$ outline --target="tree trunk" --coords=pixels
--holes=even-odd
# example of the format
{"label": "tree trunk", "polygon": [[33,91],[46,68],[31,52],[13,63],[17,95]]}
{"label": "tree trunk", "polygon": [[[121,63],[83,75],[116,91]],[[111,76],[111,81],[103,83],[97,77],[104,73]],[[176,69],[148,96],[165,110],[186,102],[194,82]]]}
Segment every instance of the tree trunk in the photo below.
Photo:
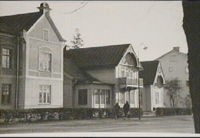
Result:
{"label": "tree trunk", "polygon": [[182,5],[183,3],[183,9],[184,15],[183,22],[183,26],[186,36],[188,47],[188,56],[189,74],[189,87],[192,100],[192,107],[194,122],[195,129],[195,133],[200,133],[200,3],[199,1],[195,1],[183,0]]}

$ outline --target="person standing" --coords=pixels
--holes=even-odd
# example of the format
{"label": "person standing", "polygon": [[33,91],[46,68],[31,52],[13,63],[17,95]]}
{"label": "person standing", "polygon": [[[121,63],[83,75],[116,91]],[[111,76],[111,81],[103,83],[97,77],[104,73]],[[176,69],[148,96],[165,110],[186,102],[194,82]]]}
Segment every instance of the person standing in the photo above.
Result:
{"label": "person standing", "polygon": [[118,103],[117,102],[114,106],[114,116],[116,120],[119,116],[119,113],[120,107]]}
{"label": "person standing", "polygon": [[130,105],[129,104],[127,100],[123,107],[123,109],[125,117],[128,117],[128,113],[130,109]]}

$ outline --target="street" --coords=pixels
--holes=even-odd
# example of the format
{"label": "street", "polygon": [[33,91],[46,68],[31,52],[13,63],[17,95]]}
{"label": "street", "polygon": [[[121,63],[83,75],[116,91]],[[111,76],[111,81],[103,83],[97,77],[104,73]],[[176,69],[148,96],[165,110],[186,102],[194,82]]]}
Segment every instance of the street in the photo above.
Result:
{"label": "street", "polygon": [[25,133],[40,133],[53,132],[57,133],[62,132],[138,132],[143,132],[150,133],[148,132],[157,133],[177,133],[192,134],[194,133],[193,122],[192,116],[169,116],[165,117],[153,117],[143,118],[139,121],[138,118],[134,118],[126,119],[121,118],[117,120],[113,119],[101,119],[83,120],[79,120],[57,121],[42,122],[32,123],[21,123],[8,125],[4,125],[0,126],[0,133],[2,134]]}

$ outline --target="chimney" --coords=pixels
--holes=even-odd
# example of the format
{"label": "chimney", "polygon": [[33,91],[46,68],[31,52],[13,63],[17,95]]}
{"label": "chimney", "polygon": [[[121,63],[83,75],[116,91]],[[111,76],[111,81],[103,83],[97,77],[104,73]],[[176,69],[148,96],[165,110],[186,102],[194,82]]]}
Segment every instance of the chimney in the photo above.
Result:
{"label": "chimney", "polygon": [[40,7],[37,7],[40,11],[41,12],[44,14],[49,14],[49,12],[51,9],[49,7],[48,3],[44,2],[40,4]]}
{"label": "chimney", "polygon": [[179,47],[173,47],[173,50],[177,52],[179,52]]}

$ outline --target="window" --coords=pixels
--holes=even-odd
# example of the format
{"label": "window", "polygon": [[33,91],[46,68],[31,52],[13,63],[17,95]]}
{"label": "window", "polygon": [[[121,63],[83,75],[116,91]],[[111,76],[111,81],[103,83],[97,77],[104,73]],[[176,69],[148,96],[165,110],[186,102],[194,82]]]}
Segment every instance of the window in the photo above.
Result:
{"label": "window", "polygon": [[2,51],[2,67],[5,68],[11,68],[11,50],[9,49],[3,48]]}
{"label": "window", "polygon": [[158,104],[159,104],[159,93],[155,93],[155,103]]}
{"label": "window", "polygon": [[48,30],[43,30],[43,39],[47,41],[48,41]]}
{"label": "window", "polygon": [[78,104],[81,105],[87,105],[87,89],[79,89],[78,92]]}
{"label": "window", "polygon": [[157,85],[160,89],[163,85],[163,79],[161,75],[160,74],[157,78]]}
{"label": "window", "polygon": [[11,90],[11,84],[2,84],[2,96],[1,103],[5,105],[10,104],[10,100]]}
{"label": "window", "polygon": [[101,92],[101,104],[105,104],[105,94],[106,92],[104,88]]}
{"label": "window", "polygon": [[121,77],[125,77],[125,71],[124,66],[121,66]]}
{"label": "window", "polygon": [[39,103],[42,104],[50,104],[51,102],[51,86],[49,85],[40,85],[39,98]]}
{"label": "window", "polygon": [[134,90],[130,92],[130,102],[131,104],[135,104],[135,91]]}
{"label": "window", "polygon": [[109,89],[97,89],[99,90],[95,90],[94,95],[95,104],[110,104],[110,101],[111,93]]}
{"label": "window", "polygon": [[52,57],[50,53],[40,52],[40,56],[39,67],[40,71],[44,71],[49,72],[51,71],[51,67]]}
{"label": "window", "polygon": [[100,89],[96,90],[95,90],[94,94],[95,98],[95,104],[99,104],[100,100],[100,94],[99,96],[100,92]]}
{"label": "window", "polygon": [[111,96],[110,90],[106,90],[106,104],[110,104],[110,96],[111,98],[110,94]]}
{"label": "window", "polygon": [[123,92],[120,92],[120,97],[119,98],[121,104],[122,102],[122,105],[125,101],[125,96]]}

